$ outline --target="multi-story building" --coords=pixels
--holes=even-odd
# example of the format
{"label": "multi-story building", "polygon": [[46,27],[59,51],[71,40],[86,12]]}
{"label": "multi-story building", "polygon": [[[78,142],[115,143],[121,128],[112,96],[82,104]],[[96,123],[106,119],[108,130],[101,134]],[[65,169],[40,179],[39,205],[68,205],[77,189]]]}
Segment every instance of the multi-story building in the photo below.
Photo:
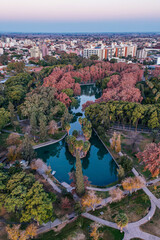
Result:
{"label": "multi-story building", "polygon": [[109,59],[113,58],[115,53],[115,49],[111,47],[106,47],[108,48],[105,48],[103,52],[104,52],[103,59]]}
{"label": "multi-story building", "polygon": [[99,48],[86,48],[88,49],[84,49],[83,52],[83,57],[85,58],[89,58],[93,55],[97,55],[99,58],[99,60],[103,60],[104,56],[103,57],[104,52],[103,54],[103,49]]}
{"label": "multi-story building", "polygon": [[44,57],[48,55],[48,49],[46,44],[43,44],[42,47],[42,57]]}
{"label": "multi-story building", "polygon": [[42,59],[42,54],[38,46],[35,46],[30,49],[31,58],[38,58]]}
{"label": "multi-story building", "polygon": [[4,51],[3,48],[0,48],[0,55],[3,55]]}
{"label": "multi-story building", "polygon": [[145,48],[141,49],[137,49],[137,56],[136,54],[137,58],[142,59],[148,58],[147,57],[147,50],[146,52]]}
{"label": "multi-story building", "polygon": [[91,48],[87,48],[83,50],[83,57],[88,58],[90,58],[91,55],[97,55],[99,58],[99,60],[108,59],[110,60],[111,58],[116,57],[127,57],[129,56],[134,57],[136,56],[137,46],[136,44],[123,44],[117,45],[117,43],[112,43],[112,45],[111,46],[107,46]]}

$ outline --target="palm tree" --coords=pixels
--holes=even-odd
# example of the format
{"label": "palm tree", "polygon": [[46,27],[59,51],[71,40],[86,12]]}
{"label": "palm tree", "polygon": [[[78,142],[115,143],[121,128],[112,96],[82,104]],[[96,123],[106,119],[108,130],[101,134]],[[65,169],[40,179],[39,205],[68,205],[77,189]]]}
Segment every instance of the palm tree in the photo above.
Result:
{"label": "palm tree", "polygon": [[69,123],[66,123],[65,125],[65,129],[67,132],[69,136],[69,131],[71,127]]}
{"label": "palm tree", "polygon": [[81,118],[80,116],[78,120],[80,124],[81,126],[83,121],[82,117]]}
{"label": "palm tree", "polygon": [[124,213],[120,213],[115,217],[115,221],[117,225],[121,230],[122,233],[122,229],[128,224],[128,218],[126,214]]}

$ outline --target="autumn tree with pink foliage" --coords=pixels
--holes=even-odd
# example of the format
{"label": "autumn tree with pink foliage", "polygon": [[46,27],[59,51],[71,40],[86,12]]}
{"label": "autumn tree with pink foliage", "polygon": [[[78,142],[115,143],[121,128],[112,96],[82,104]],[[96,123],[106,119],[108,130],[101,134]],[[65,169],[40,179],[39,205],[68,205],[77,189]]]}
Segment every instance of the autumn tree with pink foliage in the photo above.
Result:
{"label": "autumn tree with pink foliage", "polygon": [[139,160],[145,164],[145,170],[147,170],[148,169],[151,173],[153,178],[159,175],[160,171],[160,143],[156,144],[157,143],[151,143],[147,145],[144,151],[142,152],[140,152],[136,155]]}

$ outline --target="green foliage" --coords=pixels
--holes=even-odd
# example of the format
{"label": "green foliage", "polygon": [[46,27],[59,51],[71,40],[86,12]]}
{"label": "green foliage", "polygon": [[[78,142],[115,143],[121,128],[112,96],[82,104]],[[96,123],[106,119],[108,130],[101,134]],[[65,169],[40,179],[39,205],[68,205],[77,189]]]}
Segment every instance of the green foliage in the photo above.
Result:
{"label": "green foliage", "polygon": [[0,108],[0,132],[2,130],[9,121],[10,119],[10,113],[3,108]]}
{"label": "green foliage", "polygon": [[121,229],[127,225],[128,223],[128,218],[126,214],[124,213],[119,213],[115,218],[115,222],[117,223],[118,227],[122,228]]}
{"label": "green foliage", "polygon": [[31,132],[33,136],[35,136],[37,131],[37,122],[36,113],[33,111],[31,115],[30,120]]}
{"label": "green foliage", "polygon": [[127,173],[131,171],[133,167],[133,163],[130,159],[125,156],[124,156],[120,158],[120,163],[126,174]]}
{"label": "green foliage", "polygon": [[40,119],[40,139],[43,141],[45,141],[47,137],[47,129],[45,121],[42,119]]}
{"label": "green foliage", "polygon": [[5,199],[5,207],[8,212],[14,212],[12,213],[19,211],[24,208],[25,204],[26,197],[27,191],[32,185],[35,181],[34,176],[31,174],[27,175],[23,172],[21,172],[13,175],[8,182],[6,187],[7,195]]}
{"label": "green foliage", "polygon": [[4,53],[4,54],[0,56],[0,63],[3,65],[7,65],[8,63],[8,54]]}
{"label": "green foliage", "polygon": [[97,103],[91,105],[85,109],[85,116],[90,119],[90,120],[93,124],[94,127],[103,126],[110,126],[112,123],[117,122],[122,124],[126,124],[133,125],[137,128],[139,124],[146,126],[147,126],[152,129],[159,127],[160,117],[160,104],[150,105],[143,105],[139,103],[126,102],[120,101],[108,101],[110,102],[97,104]]}
{"label": "green foliage", "polygon": [[64,112],[61,118],[61,122],[63,127],[64,127],[66,123],[70,123],[73,118],[73,115],[69,113],[67,108],[65,108]]}
{"label": "green foliage", "polygon": [[75,107],[75,109],[78,105],[79,104],[77,99],[75,97],[71,97],[71,102],[72,100],[71,105],[71,107]]}
{"label": "green foliage", "polygon": [[99,134],[100,135],[104,134],[105,130],[104,127],[100,126],[97,128],[98,135]]}
{"label": "green foliage", "polygon": [[59,102],[56,98],[56,91],[54,88],[46,87],[39,87],[32,91],[33,92],[28,93],[24,103],[21,107],[22,115],[31,119],[32,114],[35,114],[35,116],[37,120],[37,125],[39,125],[40,121],[42,115],[46,117],[46,124],[55,118],[55,117],[58,118],[64,117],[65,118],[64,121],[67,117],[63,115],[65,114],[67,115],[68,111],[63,103]]}
{"label": "green foliage", "polygon": [[75,129],[72,133],[73,136],[77,138],[78,136],[78,131],[76,130]]}
{"label": "green foliage", "polygon": [[88,118],[79,118],[79,122],[82,126],[83,135],[85,136],[86,140],[89,140],[91,138],[92,132],[92,126],[91,122],[86,119]]}
{"label": "green foliage", "polygon": [[28,161],[30,163],[36,156],[36,154],[32,147],[31,143],[30,142],[29,136],[26,134],[25,133],[24,139],[22,143],[22,153],[21,151],[24,160]]}
{"label": "green foliage", "polygon": [[13,170],[11,174],[10,169],[6,169],[1,163],[0,168],[0,207],[4,206],[8,213],[16,213],[16,215],[21,222],[30,222],[34,220],[41,224],[50,220],[54,221],[53,213],[53,209],[52,202],[56,200],[55,194],[51,193],[49,195],[43,190],[43,185],[36,181],[34,175],[29,173],[29,174],[22,171],[14,173]]}
{"label": "green foliage", "polygon": [[0,192],[5,190],[7,181],[9,177],[8,172],[4,167],[3,164],[0,163]]}
{"label": "green foliage", "polygon": [[79,77],[72,77],[75,79],[75,83],[81,83],[81,78]]}
{"label": "green foliage", "polygon": [[83,56],[79,56],[76,54],[72,53],[68,54],[63,52],[64,53],[59,53],[59,52],[57,53],[61,56],[59,57],[61,58],[57,59],[53,56],[46,56],[45,55],[44,60],[40,60],[37,62],[31,61],[31,63],[42,66],[52,66],[56,67],[57,66],[70,65],[74,66],[74,68],[75,70],[81,68],[93,65],[94,64],[94,60],[87,59],[82,57]]}
{"label": "green foliage", "polygon": [[96,55],[91,55],[90,58],[90,60],[98,60],[100,58]]}
{"label": "green foliage", "polygon": [[5,92],[7,99],[13,103],[15,105],[17,105],[21,103],[24,99],[26,94],[29,90],[29,86],[33,79],[31,75],[27,73],[20,73],[15,76],[9,78],[5,83]]}
{"label": "green foliage", "polygon": [[16,71],[14,72],[18,73],[24,72],[25,65],[24,62],[10,62],[7,66],[7,71],[11,72],[9,71]]}
{"label": "green foliage", "polygon": [[76,191],[79,196],[82,196],[85,192],[84,184],[84,180],[82,170],[82,166],[80,157],[78,151],[76,151],[76,170],[75,174],[76,180]]}
{"label": "green foliage", "polygon": [[107,84],[110,80],[110,77],[107,77],[105,78],[101,80],[101,79],[96,82],[96,85],[102,89],[103,90],[107,88]]}
{"label": "green foliage", "polygon": [[33,185],[29,190],[26,195],[26,198],[24,210],[22,212],[21,222],[29,222],[33,220],[35,220],[39,223],[41,224],[44,222],[46,223],[47,221],[54,220],[53,213],[53,208],[51,199],[49,199],[47,192],[46,194],[43,188],[43,185],[41,184],[37,181]]}
{"label": "green foliage", "polygon": [[124,177],[125,173],[123,167],[122,168],[121,164],[117,170],[119,179],[122,179]]}
{"label": "green foliage", "polygon": [[14,106],[11,102],[9,102],[8,109],[10,113],[11,125],[14,126],[14,122],[16,119],[15,113]]}
{"label": "green foliage", "polygon": [[70,97],[74,97],[73,96],[74,93],[72,89],[68,88],[61,91],[65,93]]}

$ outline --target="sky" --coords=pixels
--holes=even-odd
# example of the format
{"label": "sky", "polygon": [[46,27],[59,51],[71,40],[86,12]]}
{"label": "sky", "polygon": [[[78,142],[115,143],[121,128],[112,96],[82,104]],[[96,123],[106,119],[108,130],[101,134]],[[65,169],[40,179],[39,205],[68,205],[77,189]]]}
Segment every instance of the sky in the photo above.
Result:
{"label": "sky", "polygon": [[29,0],[25,1],[19,0],[3,0],[0,5],[0,32],[72,32],[148,32],[160,32],[160,0],[88,0]]}

